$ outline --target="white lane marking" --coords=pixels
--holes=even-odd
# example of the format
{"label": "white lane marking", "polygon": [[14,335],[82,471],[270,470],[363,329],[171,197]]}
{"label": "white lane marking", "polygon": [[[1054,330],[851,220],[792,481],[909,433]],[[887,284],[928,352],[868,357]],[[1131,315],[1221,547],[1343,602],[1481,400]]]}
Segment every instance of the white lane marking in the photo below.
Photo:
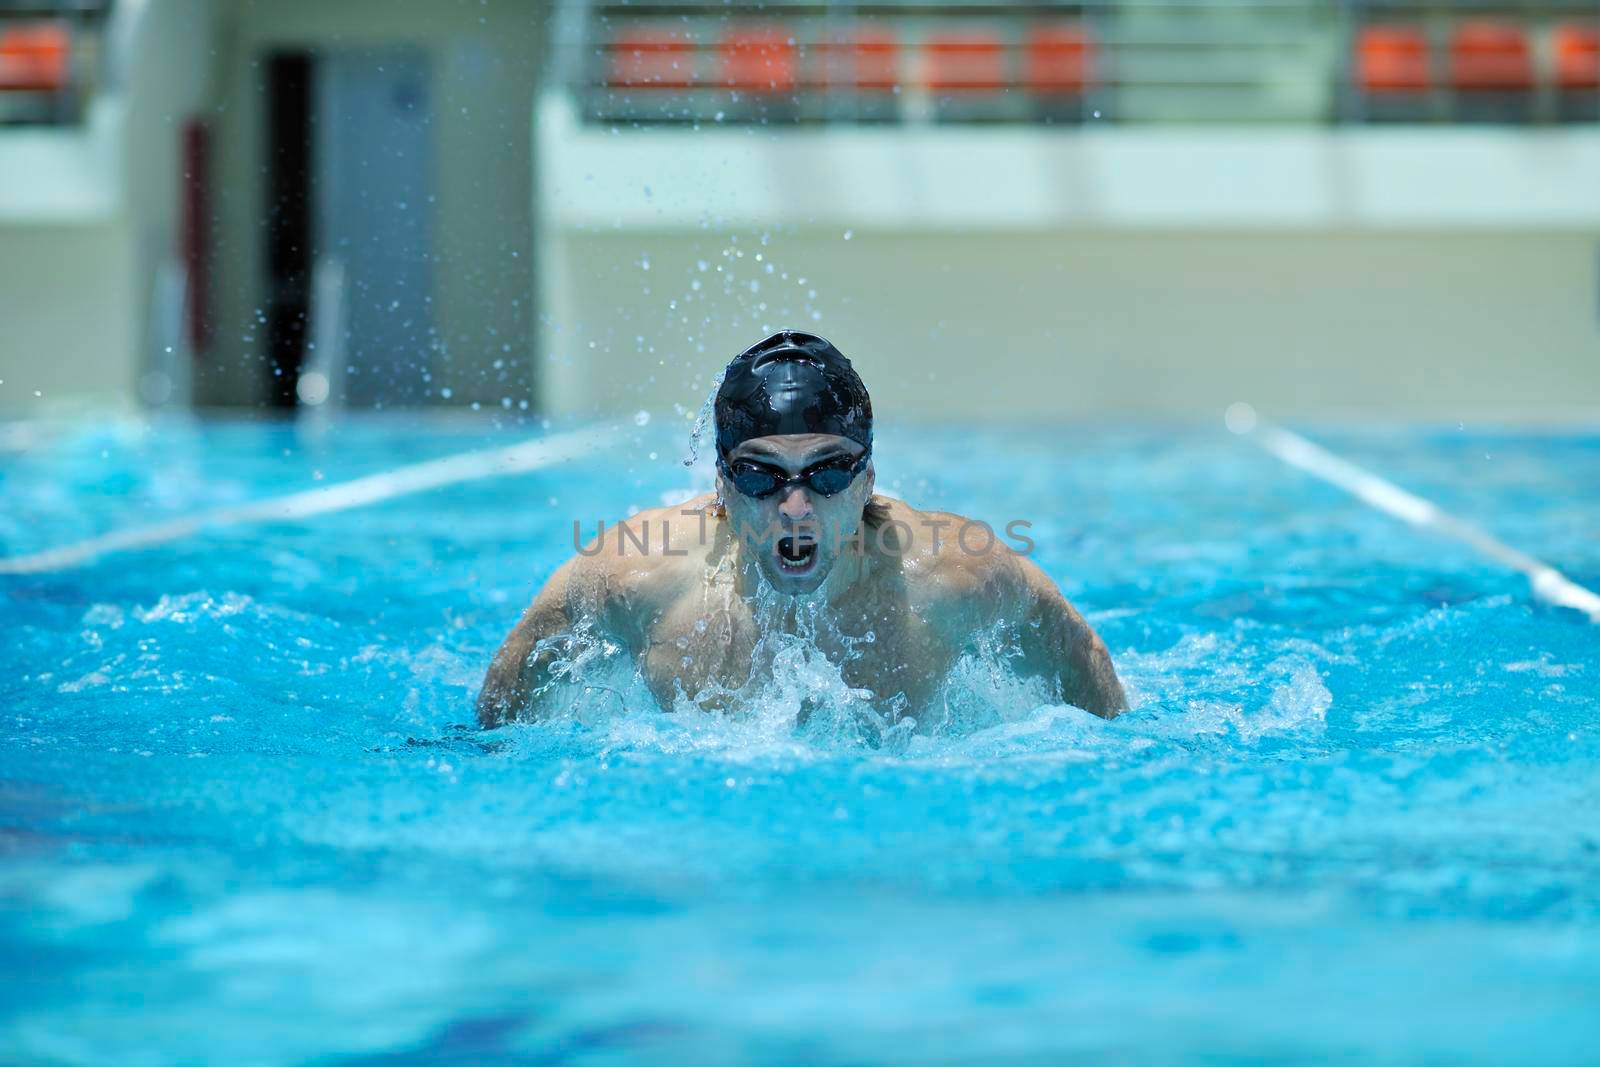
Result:
{"label": "white lane marking", "polygon": [[1518,550],[1425,499],[1407,491],[1288,430],[1268,424],[1258,424],[1254,411],[1248,405],[1236,404],[1229,407],[1225,420],[1230,430],[1253,441],[1278,458],[1348,492],[1369,505],[1413,525],[1433,531],[1466,544],[1507,567],[1523,574],[1528,580],[1535,599],[1555,606],[1573,609],[1588,616],[1592,622],[1600,622],[1600,595],[1570,580],[1556,568]]}
{"label": "white lane marking", "polygon": [[593,426],[501,448],[460,453],[301,492],[211,510],[158,523],[121,530],[32,554],[0,559],[0,574],[30,574],[69,569],[108,553],[145,548],[193,536],[206,529],[255,523],[289,521],[372,504],[388,499],[470,481],[524,473],[587,454],[613,439],[622,423]]}

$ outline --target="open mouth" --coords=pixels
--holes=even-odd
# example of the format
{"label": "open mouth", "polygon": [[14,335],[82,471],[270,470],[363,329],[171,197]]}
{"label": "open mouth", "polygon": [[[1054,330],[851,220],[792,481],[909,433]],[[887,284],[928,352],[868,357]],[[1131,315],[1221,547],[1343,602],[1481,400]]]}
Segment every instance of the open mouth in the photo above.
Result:
{"label": "open mouth", "polygon": [[817,553],[817,545],[814,539],[807,537],[783,537],[777,543],[778,564],[783,572],[793,574],[802,574],[807,572],[815,565]]}

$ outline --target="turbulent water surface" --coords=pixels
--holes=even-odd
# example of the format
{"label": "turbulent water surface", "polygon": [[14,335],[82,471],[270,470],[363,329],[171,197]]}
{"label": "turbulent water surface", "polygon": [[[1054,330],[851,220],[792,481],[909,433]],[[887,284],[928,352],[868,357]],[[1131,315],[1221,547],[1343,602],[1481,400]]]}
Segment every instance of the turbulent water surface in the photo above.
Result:
{"label": "turbulent water surface", "polygon": [[[1330,1060],[1357,1062],[1592,1062],[1600,1030],[1600,632],[1583,620],[1529,604],[1522,582],[1305,479],[1218,429],[884,430],[878,447],[881,490],[992,521],[1029,520],[1038,560],[1106,637],[1136,708],[1113,723],[1043,703],[976,654],[946,684],[941,717],[887,739],[853,714],[836,668],[796,648],[760,695],[729,717],[658,710],[624,664],[593,662],[568,715],[484,735],[466,725],[487,660],[543,577],[571,550],[572,522],[614,517],[708,484],[679,465],[684,433],[655,423],[586,458],[545,472],[460,486],[292,524],[214,527],[169,544],[58,573],[0,577],[6,637],[0,683],[0,1061],[30,1063],[738,1063]],[[330,433],[255,425],[75,428],[0,459],[0,549],[11,556],[193,511],[318,486],[539,431],[354,422]],[[1600,439],[1450,429],[1310,433],[1592,584],[1600,578]]]}

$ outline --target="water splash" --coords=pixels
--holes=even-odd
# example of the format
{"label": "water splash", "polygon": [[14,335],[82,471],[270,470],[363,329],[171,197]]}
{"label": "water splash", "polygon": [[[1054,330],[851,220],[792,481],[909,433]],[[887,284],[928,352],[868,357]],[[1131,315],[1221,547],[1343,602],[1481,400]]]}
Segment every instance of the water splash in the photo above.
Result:
{"label": "water splash", "polygon": [[[679,691],[664,705],[657,701],[641,671],[619,647],[586,631],[559,639],[561,696],[547,703],[560,719],[598,731],[607,746],[650,751],[713,750],[742,757],[855,752],[921,759],[978,758],[1024,755],[1068,760],[1128,757],[1153,748],[1173,755],[1206,749],[1250,751],[1278,740],[1320,738],[1335,698],[1318,664],[1337,658],[1314,647],[1280,647],[1265,668],[1250,668],[1263,653],[1242,634],[1190,635],[1164,651],[1124,656],[1120,666],[1134,705],[1131,713],[1110,724],[1060,702],[1049,680],[1018,672],[1019,643],[1016,624],[1003,621],[975,634],[927,701],[914,708],[903,694],[877,694],[851,681],[849,665],[876,636],[845,634],[820,597],[786,597],[763,586],[748,603],[756,633],[748,678],[707,682],[694,692]],[[1196,685],[1196,671],[1210,674],[1208,684]]]}
{"label": "water splash", "polygon": [[706,707],[730,708],[733,720],[751,723],[759,736],[797,736],[823,749],[875,747],[901,751],[917,725],[902,694],[877,694],[852,683],[846,676],[847,665],[861,656],[861,646],[875,642],[873,631],[858,635],[843,632],[820,594],[789,598],[763,585],[749,603],[758,636],[751,654],[752,667],[746,682],[732,689],[714,682],[693,695],[680,694],[674,710],[691,713]]}
{"label": "water splash", "polygon": [[697,461],[702,438],[711,422],[714,411],[715,400],[726,372],[725,367],[715,375],[705,399],[697,414],[691,430],[689,452],[682,462],[685,467],[693,467]]}
{"label": "water splash", "polygon": [[[875,632],[845,633],[821,596],[788,597],[764,586],[746,603],[756,635],[749,657],[750,671],[742,680],[716,676],[688,692],[680,679],[670,701],[658,702],[640,668],[622,648],[587,625],[541,643],[534,652],[553,657],[535,698],[544,711],[541,720],[574,723],[602,732],[612,743],[650,748],[712,748],[750,752],[807,748],[818,752],[871,750],[893,755],[908,753],[915,739],[945,740],[964,737],[1000,724],[1017,722],[1054,703],[1047,681],[1019,677],[1014,668],[1018,649],[1013,626],[997,625],[977,634],[924,706],[914,708],[904,693],[875,693],[850,679],[850,664],[878,639]],[[699,629],[722,627],[731,640],[734,603],[729,582],[725,605],[710,604]]]}

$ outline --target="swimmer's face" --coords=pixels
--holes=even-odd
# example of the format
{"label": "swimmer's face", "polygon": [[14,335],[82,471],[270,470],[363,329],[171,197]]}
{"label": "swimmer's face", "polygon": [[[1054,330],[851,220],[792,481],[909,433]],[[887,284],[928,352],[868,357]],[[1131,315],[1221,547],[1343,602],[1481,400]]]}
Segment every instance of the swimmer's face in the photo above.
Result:
{"label": "swimmer's face", "polygon": [[[873,472],[870,460],[845,482],[846,473],[863,458],[863,446],[847,438],[825,434],[766,436],[745,441],[727,454],[726,465],[733,472],[719,471],[719,487],[732,527],[758,562],[763,577],[779,591],[791,595],[812,592],[820,586],[844,552],[853,551],[852,542],[860,532],[863,511],[873,492]],[[810,480],[781,485],[772,493],[757,495],[771,483],[809,474]],[[839,481],[844,487],[828,496],[824,493]],[[741,491],[740,482],[758,493]]]}

